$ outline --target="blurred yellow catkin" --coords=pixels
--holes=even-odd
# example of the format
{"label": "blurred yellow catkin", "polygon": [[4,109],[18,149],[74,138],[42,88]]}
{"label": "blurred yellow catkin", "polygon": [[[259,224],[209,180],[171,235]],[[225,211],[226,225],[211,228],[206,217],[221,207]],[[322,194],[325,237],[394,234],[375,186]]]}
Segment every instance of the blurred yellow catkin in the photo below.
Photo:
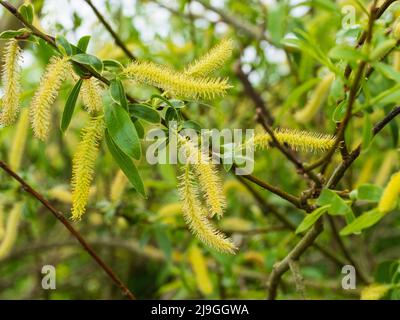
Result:
{"label": "blurred yellow catkin", "polygon": [[110,195],[110,199],[113,203],[117,203],[120,202],[126,187],[128,183],[128,179],[122,171],[123,170],[118,170],[118,171],[115,177],[112,182],[111,186]]}
{"label": "blurred yellow catkin", "polygon": [[66,57],[53,57],[47,67],[43,75],[38,88],[33,98],[30,106],[31,122],[35,137],[36,137],[43,141],[47,138],[50,125],[50,108],[57,96],[60,88],[67,75],[70,68],[68,58]]}
{"label": "blurred yellow catkin", "polygon": [[4,206],[2,202],[0,202],[0,242],[3,239],[5,231],[4,219],[5,217],[4,210]]}
{"label": "blurred yellow catkin", "polygon": [[90,185],[93,179],[95,162],[97,157],[99,145],[104,133],[104,118],[101,116],[90,118],[87,126],[82,131],[82,139],[78,146],[75,154],[73,158],[72,181],[71,180],[72,192],[72,220],[79,220],[85,211],[88,200],[90,188]]}
{"label": "blurred yellow catkin", "polygon": [[14,39],[7,41],[4,50],[2,74],[2,81],[4,88],[4,93],[1,99],[0,106],[0,124],[6,126],[13,124],[17,117],[20,106],[20,93],[21,89],[20,80],[20,67],[19,62],[21,58],[21,52],[17,40]]}
{"label": "blurred yellow catkin", "polygon": [[209,274],[206,260],[202,252],[198,246],[192,245],[189,249],[188,255],[188,259],[194,273],[198,289],[202,294],[206,295],[210,295],[213,290],[213,285]]}
{"label": "blurred yellow catkin", "polygon": [[6,228],[3,239],[0,245],[0,260],[1,260],[8,256],[13,247],[17,237],[18,232],[18,228],[22,213],[22,203],[16,203],[13,207],[8,217],[7,222]]}
{"label": "blurred yellow catkin", "polygon": [[18,121],[13,139],[13,142],[9,154],[9,162],[10,166],[14,171],[18,171],[20,168],[22,159],[24,152],[27,137],[29,128],[29,111],[26,107],[21,113],[20,119]]}
{"label": "blurred yellow catkin", "polygon": [[391,176],[389,183],[387,185],[384,190],[379,202],[378,207],[379,211],[383,213],[386,213],[396,208],[400,191],[400,172],[397,172]]}
{"label": "blurred yellow catkin", "polygon": [[355,188],[364,183],[368,182],[374,172],[373,170],[375,159],[371,157],[367,159],[363,165],[359,174],[358,177],[357,181],[354,183],[353,188]]}
{"label": "blurred yellow catkin", "polygon": [[378,300],[384,297],[386,293],[390,290],[390,286],[388,285],[374,283],[362,289],[360,299],[363,300]]}
{"label": "blurred yellow catkin", "polygon": [[395,167],[397,163],[398,156],[397,155],[397,151],[395,150],[390,150],[384,155],[384,159],[382,164],[375,178],[375,179],[374,183],[379,186],[383,186],[386,183],[389,176],[392,171],[393,167]]}
{"label": "blurred yellow catkin", "polygon": [[312,94],[304,108],[295,113],[295,118],[298,122],[306,124],[312,120],[320,108],[322,104],[326,101],[327,96],[328,96],[331,85],[334,79],[334,73],[328,73],[317,86],[315,90]]}
{"label": "blurred yellow catkin", "polygon": [[204,55],[189,65],[185,70],[185,74],[192,76],[206,76],[211,73],[217,70],[225,64],[232,54],[233,48],[233,43],[232,39],[222,39],[217,45],[212,48]]}

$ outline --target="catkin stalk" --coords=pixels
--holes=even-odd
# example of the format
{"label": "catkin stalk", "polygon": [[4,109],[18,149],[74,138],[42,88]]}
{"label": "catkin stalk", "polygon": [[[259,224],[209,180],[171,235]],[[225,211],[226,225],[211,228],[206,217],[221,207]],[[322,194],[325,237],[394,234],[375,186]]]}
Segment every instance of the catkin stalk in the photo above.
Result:
{"label": "catkin stalk", "polygon": [[21,51],[18,45],[18,41],[14,39],[7,41],[5,47],[5,51],[3,59],[3,65],[2,80],[4,87],[4,94],[1,100],[0,107],[1,107],[0,116],[0,125],[7,126],[13,124],[17,117],[20,106],[19,105],[21,87],[20,86],[20,69],[19,62],[21,58]]}

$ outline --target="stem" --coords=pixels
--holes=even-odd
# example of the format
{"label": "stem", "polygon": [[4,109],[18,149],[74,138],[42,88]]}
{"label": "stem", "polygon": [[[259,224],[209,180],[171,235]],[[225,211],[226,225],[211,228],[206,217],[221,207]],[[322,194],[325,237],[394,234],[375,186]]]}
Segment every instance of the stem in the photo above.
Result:
{"label": "stem", "polygon": [[137,299],[133,294],[118,277],[108,265],[99,257],[93,249],[86,241],[83,237],[70,223],[63,215],[63,214],[53,207],[40,193],[35,190],[24,180],[7,165],[7,164],[0,160],[0,168],[8,174],[12,178],[18,182],[22,187],[28,193],[39,201],[59,220],[78,241],[81,245],[89,254],[96,262],[106,273],[113,282],[120,288],[122,292],[128,299],[133,300]]}

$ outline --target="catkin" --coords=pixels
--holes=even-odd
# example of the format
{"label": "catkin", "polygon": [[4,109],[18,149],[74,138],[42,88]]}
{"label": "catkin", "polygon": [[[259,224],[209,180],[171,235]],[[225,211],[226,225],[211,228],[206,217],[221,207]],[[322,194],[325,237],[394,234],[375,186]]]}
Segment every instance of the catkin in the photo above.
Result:
{"label": "catkin", "polygon": [[201,189],[208,207],[211,217],[216,214],[219,218],[223,215],[226,204],[222,185],[215,167],[212,163],[210,157],[199,150],[192,142],[180,137],[180,140],[183,146],[186,157],[193,165],[194,170],[198,178]]}
{"label": "catkin", "polygon": [[5,231],[4,224],[4,215],[5,217],[4,210],[4,206],[2,202],[0,202],[0,242],[3,239]]}
{"label": "catkin", "polygon": [[128,180],[124,173],[123,174],[122,170],[118,170],[118,171],[111,185],[110,198],[113,203],[118,203],[121,199],[128,182]]}
{"label": "catkin", "polygon": [[198,190],[194,183],[193,178],[194,175],[190,169],[190,165],[185,165],[183,174],[180,178],[180,186],[179,190],[182,202],[183,216],[190,229],[199,240],[218,251],[233,254],[236,249],[235,245],[220,232],[213,227],[207,218],[207,214],[203,208],[198,198]]}
{"label": "catkin", "polygon": [[320,107],[325,101],[329,93],[330,88],[332,83],[334,79],[334,74],[328,73],[322,80],[315,90],[304,108],[298,111],[295,115],[295,119],[301,123],[307,123],[312,120],[315,115],[318,111]]}
{"label": "catkin", "polygon": [[[292,148],[296,150],[307,151],[325,151],[333,147],[335,141],[335,137],[330,135],[304,131],[289,129],[276,129],[274,132],[275,137],[280,144],[286,144]],[[265,132],[261,134],[255,134],[251,139],[246,142],[246,144],[258,149],[268,148],[272,140],[271,136]]]}
{"label": "catkin", "polygon": [[379,211],[383,213],[386,213],[395,209],[397,205],[397,201],[400,193],[400,172],[397,172],[391,176],[389,183],[387,185],[384,190],[379,202],[378,207]]}
{"label": "catkin", "polygon": [[24,152],[29,126],[29,111],[26,107],[22,112],[16,128],[15,134],[13,139],[13,143],[9,155],[9,162],[10,166],[14,171],[18,171],[20,169],[22,158]]}
{"label": "catkin", "polygon": [[5,51],[3,61],[2,81],[4,86],[4,94],[1,100],[0,123],[1,125],[6,126],[13,124],[15,122],[20,107],[19,104],[21,87],[20,86],[20,69],[19,62],[21,58],[21,51],[18,45],[18,41],[14,39],[7,41],[5,47]]}
{"label": "catkin", "polygon": [[218,70],[222,66],[223,66],[230,57],[232,53],[233,49],[233,41],[230,39],[224,39],[203,56],[187,67],[184,73],[191,76],[206,76],[214,71]]}
{"label": "catkin", "polygon": [[36,137],[43,141],[47,138],[50,125],[50,108],[57,96],[62,83],[65,79],[70,68],[68,58],[66,57],[55,57],[51,59],[42,78],[38,89],[34,96],[30,106],[31,122],[35,137]]}
{"label": "catkin", "polygon": [[207,262],[202,252],[198,246],[194,245],[190,247],[188,254],[188,259],[194,273],[198,289],[205,295],[211,294],[213,290],[213,285],[210,278],[208,271]]}
{"label": "catkin", "polygon": [[81,90],[81,94],[84,106],[85,106],[88,112],[94,115],[102,111],[103,107],[102,96],[102,90],[98,79],[92,77],[88,79],[84,79],[82,85]]}
{"label": "catkin", "polygon": [[3,239],[0,245],[0,260],[1,260],[8,256],[13,247],[17,237],[19,223],[21,218],[22,210],[22,203],[16,203],[12,209],[8,217],[7,222],[6,228]]}
{"label": "catkin", "polygon": [[180,73],[165,66],[158,65],[151,62],[140,62],[136,61],[128,65],[123,72],[126,76],[139,82],[151,85],[162,89],[170,94],[181,98],[190,99],[212,99],[216,97],[223,96],[230,87],[226,79],[215,78],[197,77],[189,76],[183,73]]}
{"label": "catkin", "polygon": [[377,283],[374,283],[362,289],[360,299],[363,300],[379,300],[384,297],[387,292],[391,289],[390,285],[381,284]]}
{"label": "catkin", "polygon": [[79,220],[85,211],[88,200],[90,188],[90,185],[93,179],[95,162],[98,152],[99,144],[103,136],[104,130],[104,121],[103,117],[93,117],[89,120],[89,124],[82,131],[82,139],[78,146],[75,154],[73,158],[72,181],[71,180],[72,190],[72,220]]}

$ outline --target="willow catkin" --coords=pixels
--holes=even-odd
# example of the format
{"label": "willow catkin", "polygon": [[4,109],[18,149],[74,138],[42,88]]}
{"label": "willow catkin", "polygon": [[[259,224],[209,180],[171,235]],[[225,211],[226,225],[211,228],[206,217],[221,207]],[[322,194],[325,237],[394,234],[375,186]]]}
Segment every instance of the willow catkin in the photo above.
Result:
{"label": "willow catkin", "polygon": [[188,66],[185,70],[185,74],[192,76],[206,76],[224,65],[231,55],[233,50],[233,41],[230,39],[224,39],[215,46],[204,55]]}
{"label": "willow catkin", "polygon": [[0,125],[7,126],[15,122],[20,106],[20,93],[21,89],[20,84],[20,67],[19,62],[21,58],[21,52],[17,40],[13,39],[6,43],[4,52],[3,61],[2,81],[4,88],[4,93],[0,103],[1,110],[0,111]]}
{"label": "willow catkin", "polygon": [[[280,144],[286,144],[292,148],[296,150],[307,151],[325,151],[333,147],[335,141],[335,137],[331,135],[324,134],[290,129],[276,129],[274,132],[275,137]],[[265,132],[260,134],[256,134],[250,139],[245,143],[248,145],[257,149],[261,149],[268,148],[272,140],[271,136]]]}
{"label": "willow catkin", "polygon": [[225,197],[223,193],[223,187],[215,167],[212,163],[210,157],[197,148],[192,142],[180,137],[180,141],[184,149],[187,159],[192,164],[197,177],[198,177],[199,184],[203,194],[211,216],[217,215],[219,218],[223,215],[226,204]]}
{"label": "willow catkin", "polygon": [[189,250],[188,254],[188,258],[195,277],[198,289],[205,295],[211,294],[213,290],[213,285],[211,281],[210,276],[208,271],[207,262],[200,248],[196,245],[192,245]]}
{"label": "willow catkin", "polygon": [[385,188],[378,204],[378,208],[380,212],[385,213],[389,212],[396,208],[398,199],[400,192],[400,172],[394,173],[391,177],[389,182]]}
{"label": "willow catkin", "polygon": [[207,217],[207,213],[201,205],[198,196],[198,190],[193,180],[194,173],[190,169],[190,165],[184,165],[184,172],[180,178],[180,182],[179,191],[181,196],[183,215],[185,221],[191,230],[199,240],[218,251],[233,254],[236,249],[235,245],[220,232],[213,227]]}
{"label": "willow catkin", "polygon": [[190,76],[167,67],[150,62],[144,62],[134,61],[124,69],[123,74],[130,78],[140,82],[160,88],[172,95],[182,98],[189,99],[213,99],[213,98],[225,95],[227,90],[231,87],[228,83],[227,79],[200,77],[196,77]]}
{"label": "willow catkin", "polygon": [[377,173],[375,178],[374,183],[379,186],[384,186],[385,182],[386,183],[389,176],[392,171],[393,167],[395,167],[398,162],[397,150],[390,150],[384,154],[384,159]]}
{"label": "willow catkin", "polygon": [[91,183],[93,179],[95,162],[97,157],[100,142],[103,136],[104,130],[104,118],[99,116],[90,118],[88,125],[82,130],[82,139],[79,144],[73,158],[72,179],[71,183],[72,187],[72,220],[79,220],[85,212],[88,200]]}
{"label": "willow catkin", "polygon": [[65,79],[70,68],[68,58],[66,57],[53,57],[48,65],[42,78],[39,86],[33,98],[30,106],[31,122],[35,137],[36,137],[43,141],[47,138],[49,130],[51,118],[50,113],[50,108],[57,96],[62,83]]}
{"label": "willow catkin", "polygon": [[360,297],[361,300],[378,300],[384,297],[387,292],[391,289],[391,286],[386,284],[385,284],[374,283],[362,289]]}
{"label": "willow catkin", "polygon": [[94,115],[102,111],[103,107],[102,96],[102,89],[100,85],[99,80],[93,77],[88,79],[84,79],[82,85],[80,93],[82,97],[83,103],[88,112]]}
{"label": "willow catkin", "polygon": [[20,118],[16,127],[15,134],[13,138],[13,141],[9,155],[9,162],[10,166],[14,171],[18,171],[20,168],[22,159],[24,152],[29,126],[29,111],[26,107],[22,112]]}
{"label": "willow catkin", "polygon": [[110,198],[113,203],[117,203],[120,202],[126,187],[128,183],[128,179],[122,171],[123,170],[118,170],[118,171],[115,177],[112,182],[111,187],[110,194]]}
{"label": "willow catkin", "polygon": [[4,206],[2,202],[0,202],[0,242],[3,239],[5,231],[4,220],[5,216],[4,211]]}
{"label": "willow catkin", "polygon": [[22,207],[23,207],[22,203],[16,203],[12,209],[8,217],[7,222],[6,228],[3,239],[0,245],[0,260],[1,260],[8,256],[13,247],[17,237],[19,224],[22,214]]}
{"label": "willow catkin", "polygon": [[315,115],[318,111],[321,106],[325,101],[329,93],[330,88],[332,83],[334,79],[334,73],[328,73],[322,80],[318,85],[315,90],[312,94],[305,107],[297,112],[296,111],[295,118],[299,123],[307,123],[312,120]]}

